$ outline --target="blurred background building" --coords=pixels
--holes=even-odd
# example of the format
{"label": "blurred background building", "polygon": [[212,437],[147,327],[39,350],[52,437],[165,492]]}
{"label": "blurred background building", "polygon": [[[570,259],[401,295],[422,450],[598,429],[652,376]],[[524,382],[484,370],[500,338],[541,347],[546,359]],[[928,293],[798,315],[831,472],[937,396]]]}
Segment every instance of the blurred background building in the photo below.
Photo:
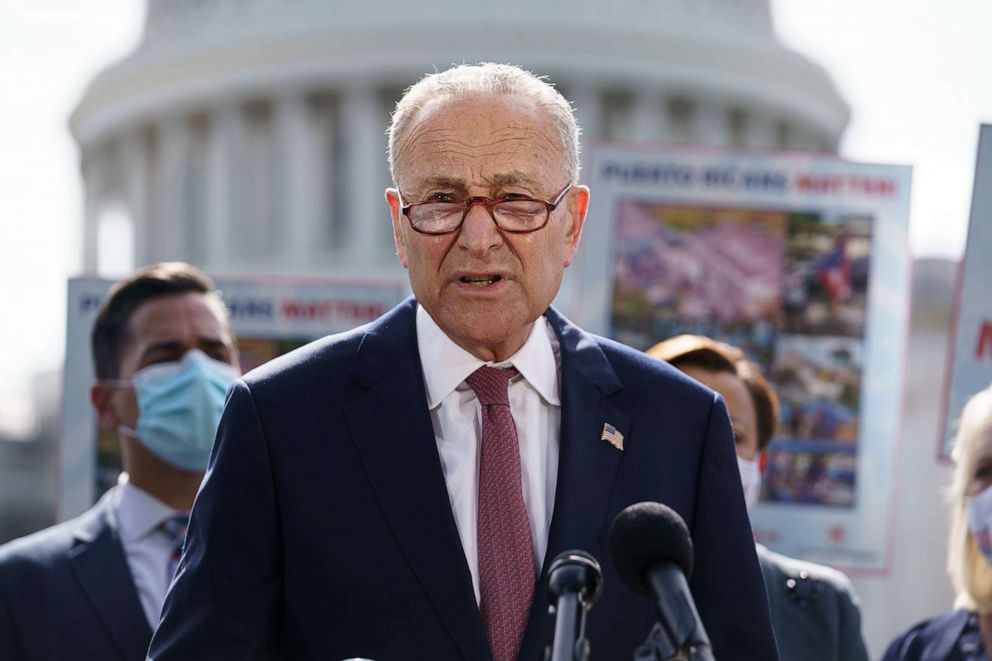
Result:
{"label": "blurred background building", "polygon": [[767,0],[650,2],[585,0],[557,1],[513,0],[474,7],[470,18],[456,0],[395,1],[149,0],[143,39],[135,52],[95,77],[71,117],[71,129],[80,147],[85,190],[84,268],[95,272],[107,242],[131,241],[135,265],[179,258],[216,273],[281,271],[356,276],[400,275],[382,192],[390,182],[385,160],[385,127],[402,90],[425,73],[457,62],[510,61],[549,76],[575,105],[586,139],[674,141],[693,144],[836,150],[850,112],[822,67],[778,44]]}

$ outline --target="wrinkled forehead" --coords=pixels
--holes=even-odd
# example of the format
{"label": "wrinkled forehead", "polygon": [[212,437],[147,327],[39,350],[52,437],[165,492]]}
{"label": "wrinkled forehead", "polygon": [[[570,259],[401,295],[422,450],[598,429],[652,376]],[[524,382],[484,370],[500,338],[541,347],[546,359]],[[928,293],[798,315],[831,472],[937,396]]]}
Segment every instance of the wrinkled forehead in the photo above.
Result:
{"label": "wrinkled forehead", "polygon": [[520,170],[532,166],[550,173],[558,169],[565,170],[565,160],[559,137],[547,112],[531,99],[518,95],[477,95],[432,99],[416,112],[398,143],[396,175],[399,181],[416,174],[423,175],[416,166],[424,164],[488,170],[503,167]]}

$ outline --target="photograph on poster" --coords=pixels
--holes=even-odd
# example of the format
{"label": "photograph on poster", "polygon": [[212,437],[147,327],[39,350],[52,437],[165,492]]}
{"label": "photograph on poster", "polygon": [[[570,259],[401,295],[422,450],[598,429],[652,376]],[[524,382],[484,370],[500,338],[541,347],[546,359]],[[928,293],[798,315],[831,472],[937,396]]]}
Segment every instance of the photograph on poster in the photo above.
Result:
{"label": "photograph on poster", "polygon": [[750,209],[690,207],[622,202],[617,212],[612,319],[613,336],[623,343],[643,349],[662,338],[688,332],[722,338],[746,349],[765,365],[771,360],[776,320],[780,311],[783,273],[784,229],[787,223],[787,213]]}
{"label": "photograph on poster", "polygon": [[785,281],[783,299],[784,322],[782,332],[815,335],[839,335],[851,337],[863,337],[868,285],[871,217],[837,215],[821,212],[791,213],[787,227]]}
{"label": "photograph on poster", "polygon": [[769,501],[848,507],[855,505],[855,483],[861,394],[862,340],[843,337],[780,335],[777,340],[775,360],[768,374],[780,397],[780,425],[769,448],[762,498]]}
{"label": "photograph on poster", "polygon": [[708,335],[741,348],[762,367],[782,397],[781,424],[769,449],[769,466],[762,499],[773,502],[850,508],[856,504],[855,494],[862,364],[861,351],[865,325],[872,218],[866,214],[839,213],[826,209],[807,211],[681,205],[621,200],[616,211],[613,269],[612,334],[621,341],[642,349],[663,338],[686,333]]}

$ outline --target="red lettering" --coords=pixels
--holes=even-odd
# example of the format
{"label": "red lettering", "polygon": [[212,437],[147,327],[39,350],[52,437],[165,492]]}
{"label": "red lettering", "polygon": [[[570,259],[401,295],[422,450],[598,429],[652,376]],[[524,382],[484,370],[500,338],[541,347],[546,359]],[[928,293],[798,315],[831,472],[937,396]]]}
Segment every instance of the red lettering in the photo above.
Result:
{"label": "red lettering", "polygon": [[839,194],[845,191],[865,196],[871,196],[890,197],[895,195],[897,187],[896,181],[888,178],[874,178],[869,176],[832,174],[798,174],[795,179],[795,185],[798,191],[805,193],[820,194]]}
{"label": "red lettering", "polygon": [[892,196],[895,192],[896,186],[894,181],[889,179],[877,178],[855,175],[851,175],[848,179],[848,187],[853,191],[868,196]]}
{"label": "red lettering", "polygon": [[843,185],[843,179],[837,175],[814,175],[804,174],[797,177],[796,184],[797,188],[803,192],[825,194],[830,193],[835,193],[841,189]]}
{"label": "red lettering", "polygon": [[288,300],[283,302],[283,315],[288,318],[292,319],[298,317],[300,314],[300,308],[298,302],[292,300]]}
{"label": "red lettering", "polygon": [[379,317],[384,311],[382,304],[357,301],[324,300],[310,301],[303,301],[292,299],[282,301],[282,313],[285,318],[292,319],[301,319],[311,321],[323,321],[337,319],[356,321],[370,321]]}
{"label": "red lettering", "polygon": [[992,357],[992,320],[983,320],[980,325],[978,335],[978,340],[975,351],[977,359],[983,359],[987,350],[991,359]]}

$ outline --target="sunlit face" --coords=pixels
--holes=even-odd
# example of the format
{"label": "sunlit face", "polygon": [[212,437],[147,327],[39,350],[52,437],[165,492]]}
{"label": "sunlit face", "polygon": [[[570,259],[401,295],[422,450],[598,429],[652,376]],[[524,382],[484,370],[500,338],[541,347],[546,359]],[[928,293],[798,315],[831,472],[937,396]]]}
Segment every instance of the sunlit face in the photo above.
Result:
{"label": "sunlit face", "polygon": [[970,497],[976,495],[992,485],[992,426],[987,426],[983,431],[981,436],[977,441],[973,463],[973,472],[968,487],[966,495]]}
{"label": "sunlit face", "polygon": [[683,366],[679,368],[693,378],[714,390],[722,396],[726,404],[735,436],[737,454],[744,459],[753,460],[758,452],[757,425],[757,417],[753,401],[744,381],[733,373],[712,371],[695,366]]}
{"label": "sunlit face", "polygon": [[398,258],[409,273],[411,287],[418,301],[453,342],[484,360],[504,360],[523,345],[535,320],[547,309],[559,288],[564,270],[571,262],[577,247],[588,202],[588,189],[576,185],[556,209],[543,229],[522,235],[500,231],[487,211],[481,204],[472,207],[458,232],[437,237],[416,233],[401,212],[401,204],[431,200],[460,200],[473,196],[500,198],[517,195],[550,200],[570,183],[558,138],[550,119],[531,100],[513,95],[445,99],[430,103],[417,113],[399,146],[396,172],[399,190],[391,189],[385,194],[390,207]]}

